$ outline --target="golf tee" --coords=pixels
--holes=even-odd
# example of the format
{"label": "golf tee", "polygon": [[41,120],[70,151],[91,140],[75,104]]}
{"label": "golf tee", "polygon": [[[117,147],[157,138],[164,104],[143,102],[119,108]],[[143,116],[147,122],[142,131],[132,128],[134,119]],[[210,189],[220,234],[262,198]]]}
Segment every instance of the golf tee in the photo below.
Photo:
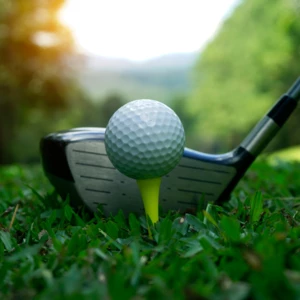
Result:
{"label": "golf tee", "polygon": [[157,178],[147,179],[141,179],[137,180],[137,182],[142,198],[146,215],[147,217],[148,215],[153,224],[157,222],[159,219],[158,209],[159,205],[159,194],[161,181],[161,177]]}

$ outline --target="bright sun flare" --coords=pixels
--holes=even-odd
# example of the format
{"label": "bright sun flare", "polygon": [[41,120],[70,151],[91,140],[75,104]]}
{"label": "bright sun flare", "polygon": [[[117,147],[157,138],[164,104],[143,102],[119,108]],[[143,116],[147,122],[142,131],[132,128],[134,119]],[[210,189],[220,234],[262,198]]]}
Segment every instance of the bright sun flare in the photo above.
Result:
{"label": "bright sun flare", "polygon": [[154,0],[150,1],[134,0],[112,0],[108,1],[100,0],[69,0],[60,12],[59,19],[72,30],[76,42],[81,52],[112,57],[121,57],[136,60],[142,60],[169,53],[197,51],[211,38],[218,28],[223,19],[239,0],[212,0],[208,1],[190,0]]}

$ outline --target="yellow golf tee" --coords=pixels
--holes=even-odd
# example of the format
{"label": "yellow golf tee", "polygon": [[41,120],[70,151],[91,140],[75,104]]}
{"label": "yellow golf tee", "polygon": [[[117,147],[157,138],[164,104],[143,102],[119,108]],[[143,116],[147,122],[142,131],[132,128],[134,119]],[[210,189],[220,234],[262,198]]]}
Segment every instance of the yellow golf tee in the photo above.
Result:
{"label": "yellow golf tee", "polygon": [[154,225],[159,219],[158,209],[159,205],[159,194],[161,181],[161,177],[158,178],[148,179],[141,179],[137,180],[137,183],[139,187],[142,198],[144,205],[146,216],[148,215]]}

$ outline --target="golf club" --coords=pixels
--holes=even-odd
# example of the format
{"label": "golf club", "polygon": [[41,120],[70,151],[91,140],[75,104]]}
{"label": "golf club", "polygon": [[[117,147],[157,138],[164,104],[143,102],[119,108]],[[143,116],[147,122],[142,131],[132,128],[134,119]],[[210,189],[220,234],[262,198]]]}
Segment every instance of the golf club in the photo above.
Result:
{"label": "golf club", "polygon": [[[135,180],[127,177],[113,167],[106,153],[104,142],[105,128],[76,128],[70,130],[52,133],[42,138],[40,145],[41,154],[44,171],[49,180],[63,198],[70,197],[71,204],[75,206],[84,205],[95,212],[100,204],[105,215],[116,214],[121,208],[126,216],[131,212],[143,214],[144,210],[142,200]],[[255,159],[262,151],[283,125],[295,109],[300,98],[300,77],[250,132],[237,148],[225,154],[208,154],[185,148],[181,161],[170,173],[163,177],[160,192],[160,206],[163,211],[173,210],[186,211],[197,209],[202,201],[220,204],[228,200],[232,191]]]}

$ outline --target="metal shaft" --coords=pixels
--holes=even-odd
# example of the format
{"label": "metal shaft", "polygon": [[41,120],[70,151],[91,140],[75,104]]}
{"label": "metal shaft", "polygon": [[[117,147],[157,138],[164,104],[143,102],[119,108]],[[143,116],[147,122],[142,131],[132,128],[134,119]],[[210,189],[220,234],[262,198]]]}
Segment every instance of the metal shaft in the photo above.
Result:
{"label": "metal shaft", "polygon": [[287,93],[288,96],[289,94],[289,96],[297,101],[299,101],[300,97],[300,76],[295,82],[293,85]]}
{"label": "metal shaft", "polygon": [[283,95],[268,113],[254,128],[242,142],[240,146],[246,150],[250,153],[255,157],[260,154],[283,125],[289,117],[296,107],[298,102],[300,98],[300,76],[284,96]]}

